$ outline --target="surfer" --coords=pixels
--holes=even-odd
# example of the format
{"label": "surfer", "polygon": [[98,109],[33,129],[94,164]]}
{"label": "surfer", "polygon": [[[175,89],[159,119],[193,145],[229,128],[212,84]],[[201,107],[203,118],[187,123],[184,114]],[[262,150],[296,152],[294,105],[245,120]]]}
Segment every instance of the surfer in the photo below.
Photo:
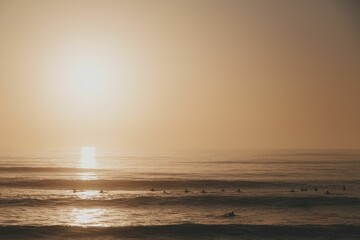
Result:
{"label": "surfer", "polygon": [[234,217],[236,216],[234,212],[234,211],[226,213],[222,216],[229,218]]}

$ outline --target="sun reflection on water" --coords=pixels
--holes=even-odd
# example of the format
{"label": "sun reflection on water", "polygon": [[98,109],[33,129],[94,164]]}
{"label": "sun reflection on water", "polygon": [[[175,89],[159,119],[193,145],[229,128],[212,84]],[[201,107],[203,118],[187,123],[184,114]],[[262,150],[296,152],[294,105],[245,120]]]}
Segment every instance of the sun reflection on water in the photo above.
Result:
{"label": "sun reflection on water", "polygon": [[80,172],[82,173],[77,173],[77,176],[78,174],[80,180],[97,180],[98,178],[97,174],[94,172]]}
{"label": "sun reflection on water", "polygon": [[81,168],[95,168],[97,167],[96,154],[96,148],[94,147],[82,147],[81,150],[81,155],[80,164]]}
{"label": "sun reflection on water", "polygon": [[81,199],[91,199],[95,197],[98,197],[99,195],[99,191],[88,190],[86,191],[80,191],[76,192],[76,196],[80,198]]}
{"label": "sun reflection on water", "polygon": [[77,226],[106,226],[106,225],[103,220],[104,220],[104,215],[106,215],[106,211],[105,209],[95,208],[86,209],[80,208],[74,208],[73,210],[72,208],[70,215],[72,220],[72,224],[70,225]]}

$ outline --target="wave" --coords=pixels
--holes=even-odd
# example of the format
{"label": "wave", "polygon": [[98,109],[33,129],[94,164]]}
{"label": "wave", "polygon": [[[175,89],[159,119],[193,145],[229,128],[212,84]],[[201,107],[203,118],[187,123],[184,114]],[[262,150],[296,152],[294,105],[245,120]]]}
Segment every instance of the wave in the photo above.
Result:
{"label": "wave", "polygon": [[35,207],[44,206],[70,206],[93,207],[99,206],[124,207],[164,206],[223,206],[232,207],[251,206],[282,207],[303,207],[305,208],[321,206],[343,206],[360,207],[360,199],[352,197],[297,197],[275,196],[253,196],[249,197],[243,196],[210,196],[146,196],[122,197],[105,199],[101,198],[94,199],[64,198],[39,199],[35,198],[9,199],[0,199],[0,207],[19,206]]}
{"label": "wave", "polygon": [[[83,180],[77,179],[73,180],[67,179],[45,179],[37,180],[33,179],[27,180],[16,178],[7,178],[3,179],[0,179],[0,186],[5,187],[32,188],[57,189],[109,189],[116,190],[114,189],[123,190],[148,190],[152,188],[158,189],[175,190],[188,188],[197,189],[220,189],[222,188],[234,190],[238,188],[288,188],[286,189],[305,187],[312,188],[316,185],[321,184],[321,182],[315,181],[311,182],[307,181],[287,182],[289,181],[257,181],[235,180],[205,180],[167,179],[147,180],[137,179],[131,180],[127,179],[119,180]],[[332,186],[342,186],[342,184],[360,184],[360,180],[342,181],[328,180],[325,184],[327,187]]]}
{"label": "wave", "polygon": [[94,169],[76,168],[72,168],[54,167],[0,167],[0,173],[35,173],[44,172],[42,173],[50,172],[48,173],[57,172],[59,173],[64,172],[90,172],[88,171],[94,172],[99,171],[98,169]]}
{"label": "wave", "polygon": [[51,238],[66,239],[70,238],[113,239],[125,238],[138,239],[231,239],[238,239],[242,238],[251,239],[257,239],[261,238],[272,239],[311,239],[315,238],[326,239],[357,239],[360,235],[360,226],[348,225],[243,225],[239,224],[217,225],[189,224],[177,224],[179,225],[139,226],[117,227],[89,227],[67,226],[0,226],[0,239],[7,239],[24,238],[28,239],[47,238]]}
{"label": "wave", "polygon": [[186,180],[182,179],[174,180],[85,180],[52,179],[34,180],[18,180],[9,178],[0,180],[0,186],[17,187],[44,188],[69,189],[77,188],[78,189],[98,189],[102,188],[109,189],[122,189],[126,190],[129,189],[147,190],[151,188],[168,189],[182,189],[191,187],[194,188],[219,188],[230,187],[237,188],[242,186],[245,187],[271,185],[271,182],[239,181],[211,180]]}

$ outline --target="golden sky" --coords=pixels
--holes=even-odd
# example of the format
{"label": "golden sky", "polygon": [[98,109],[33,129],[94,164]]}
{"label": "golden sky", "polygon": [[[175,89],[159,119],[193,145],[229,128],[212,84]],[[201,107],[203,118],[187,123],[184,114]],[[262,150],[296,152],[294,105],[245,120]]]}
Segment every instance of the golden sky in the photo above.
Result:
{"label": "golden sky", "polygon": [[101,147],[136,148],[360,148],[360,31],[359,4],[350,0],[286,1],[178,0],[136,0],[132,1],[86,0],[63,1],[41,0],[0,0],[0,148],[59,148],[89,145]]}

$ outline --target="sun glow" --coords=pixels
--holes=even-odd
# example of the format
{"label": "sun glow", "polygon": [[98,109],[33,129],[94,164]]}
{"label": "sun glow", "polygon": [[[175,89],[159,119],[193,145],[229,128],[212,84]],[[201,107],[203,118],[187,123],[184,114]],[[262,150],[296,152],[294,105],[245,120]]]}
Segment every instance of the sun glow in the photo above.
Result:
{"label": "sun glow", "polygon": [[124,71],[125,63],[120,58],[115,47],[104,39],[97,39],[94,37],[85,38],[80,36],[79,39],[69,39],[60,43],[58,47],[54,50],[52,60],[49,64],[51,75],[53,91],[58,102],[68,109],[71,103],[71,108],[76,109],[81,108],[84,112],[84,108],[89,106],[93,109],[101,108],[112,100],[112,94],[120,79],[125,79]]}
{"label": "sun glow", "polygon": [[99,97],[99,95],[102,91],[105,86],[106,80],[108,78],[106,73],[106,69],[104,65],[101,61],[94,59],[87,59],[84,56],[83,59],[80,59],[69,66],[68,73],[68,77],[71,89],[82,99],[89,100],[90,98]]}
{"label": "sun glow", "polygon": [[96,168],[97,164],[96,157],[96,148],[94,147],[82,147],[81,150],[81,157],[80,162],[81,168]]}
{"label": "sun glow", "polygon": [[105,37],[101,36],[75,34],[74,36],[63,39],[59,39],[49,51],[51,56],[44,64],[46,71],[46,77],[47,81],[45,95],[49,97],[49,104],[59,122],[63,123],[67,122],[81,131],[91,132],[90,128],[101,125],[106,126],[117,114],[125,114],[133,109],[132,103],[137,103],[134,101],[129,101],[136,96],[134,92],[137,86],[134,62],[129,56],[127,50]]}
{"label": "sun glow", "polygon": [[114,63],[112,58],[108,52],[96,45],[92,46],[75,47],[68,49],[63,53],[64,56],[57,57],[61,59],[61,63],[57,64],[57,68],[61,69],[61,77],[63,84],[64,90],[71,99],[75,99],[79,102],[90,102],[97,101],[104,96],[110,83],[111,79],[113,76]]}

